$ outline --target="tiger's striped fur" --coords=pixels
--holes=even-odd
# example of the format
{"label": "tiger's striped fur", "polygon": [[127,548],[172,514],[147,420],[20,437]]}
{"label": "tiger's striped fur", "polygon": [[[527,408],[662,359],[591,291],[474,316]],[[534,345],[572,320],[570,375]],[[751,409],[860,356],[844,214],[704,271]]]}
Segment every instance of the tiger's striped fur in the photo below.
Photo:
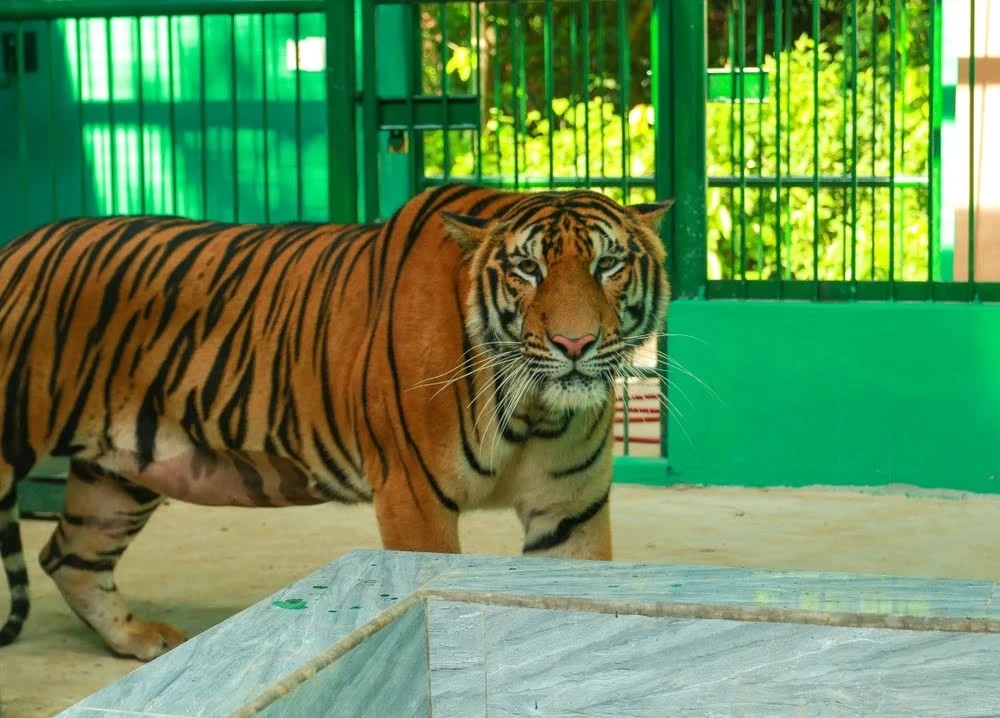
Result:
{"label": "tiger's striped fur", "polygon": [[70,457],[65,513],[40,559],[70,605],[117,653],[150,660],[184,639],[180,630],[135,618],[116,588],[112,574],[117,561],[164,496],[209,505],[273,506],[372,500],[386,549],[458,552],[458,512],[476,507],[514,507],[525,529],[525,553],[599,559],[611,558],[608,500],[611,477],[615,379],[640,341],[663,326],[668,299],[663,250],[654,229],[670,202],[625,208],[597,192],[511,193],[460,185],[425,190],[382,224],[347,226],[320,224],[242,225],[149,216],[61,220],[24,235],[0,251],[0,544],[11,593],[12,611],[0,634],[0,644],[16,638],[28,613],[27,578],[16,517],[15,486],[43,456]]}

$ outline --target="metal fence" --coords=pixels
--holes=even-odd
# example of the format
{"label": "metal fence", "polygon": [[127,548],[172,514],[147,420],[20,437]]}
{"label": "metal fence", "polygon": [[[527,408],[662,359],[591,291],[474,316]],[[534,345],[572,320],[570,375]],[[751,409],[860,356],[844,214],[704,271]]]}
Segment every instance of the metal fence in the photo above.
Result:
{"label": "metal fence", "polygon": [[[670,196],[679,199],[664,229],[676,297],[706,299],[986,301],[1000,299],[1000,264],[980,242],[991,217],[978,210],[985,184],[984,99],[976,80],[977,9],[989,0],[960,3],[967,15],[943,16],[941,0],[753,1],[670,2],[666,0],[498,0],[483,2],[388,0],[148,0],[137,4],[97,0],[56,3],[9,0],[1,7],[0,132],[15,145],[0,186],[14,211],[0,220],[4,238],[49,219],[70,215],[151,212],[251,221],[379,219],[424,186],[454,179],[523,189],[592,186],[628,202]],[[666,451],[665,425],[659,413],[670,375],[685,370],[663,363],[663,342],[642,352],[634,387],[622,391],[620,452],[661,455]],[[672,396],[671,410],[683,412],[686,399]]]}

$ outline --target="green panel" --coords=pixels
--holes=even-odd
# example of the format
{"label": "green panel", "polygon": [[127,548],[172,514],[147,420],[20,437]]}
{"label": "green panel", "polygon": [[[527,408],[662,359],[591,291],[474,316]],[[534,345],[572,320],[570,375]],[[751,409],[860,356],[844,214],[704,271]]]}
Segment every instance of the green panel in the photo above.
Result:
{"label": "green panel", "polygon": [[669,320],[671,362],[685,369],[671,372],[670,400],[683,411],[683,421],[669,417],[670,482],[752,486],[865,485],[909,484],[917,487],[993,493],[1000,491],[1000,454],[997,450],[1000,419],[1000,305],[923,303],[833,304],[797,302],[674,301]]}
{"label": "green panel", "polygon": [[378,127],[384,130],[398,129],[402,130],[411,128],[421,130],[446,128],[452,129],[480,129],[480,98],[474,95],[450,95],[444,103],[441,97],[425,96],[417,96],[409,98],[379,98]]}
{"label": "green panel", "polygon": [[714,102],[762,102],[767,100],[770,89],[770,79],[768,73],[758,68],[744,68],[740,70],[716,69],[708,69],[708,100]]}

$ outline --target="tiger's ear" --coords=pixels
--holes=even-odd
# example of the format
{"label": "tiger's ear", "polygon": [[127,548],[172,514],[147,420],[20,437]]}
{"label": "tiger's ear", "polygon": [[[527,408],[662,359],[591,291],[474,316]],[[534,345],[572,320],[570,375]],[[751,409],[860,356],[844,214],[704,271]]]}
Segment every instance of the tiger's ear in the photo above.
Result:
{"label": "tiger's ear", "polygon": [[445,229],[449,235],[464,252],[470,253],[479,246],[485,234],[485,229],[490,220],[485,218],[463,215],[442,211],[441,215]]}
{"label": "tiger's ear", "polygon": [[675,204],[675,199],[669,199],[658,202],[644,203],[628,206],[637,214],[640,221],[654,231],[658,231],[661,220],[663,216]]}

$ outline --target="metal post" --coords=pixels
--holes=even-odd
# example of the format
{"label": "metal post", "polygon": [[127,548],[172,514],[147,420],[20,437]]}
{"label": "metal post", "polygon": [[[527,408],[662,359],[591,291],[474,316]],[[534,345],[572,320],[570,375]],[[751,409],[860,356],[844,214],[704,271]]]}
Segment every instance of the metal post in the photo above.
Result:
{"label": "metal post", "polygon": [[[656,0],[653,18],[653,66],[655,74],[654,104],[656,113],[656,188],[659,199],[673,198],[677,201],[662,223],[662,236],[668,250],[667,266],[672,281],[674,298],[692,299],[705,297],[707,277],[707,217],[706,196],[707,188],[705,107],[707,99],[706,3]],[[668,457],[668,422],[665,415],[661,425],[661,454]],[[660,344],[661,357],[667,350],[667,339],[662,337]],[[661,394],[668,397],[666,378],[661,380]],[[666,376],[667,367],[662,362],[659,367],[661,378]]]}
{"label": "metal post", "polygon": [[341,223],[352,223],[358,220],[358,196],[357,108],[355,23],[357,4],[354,0],[327,0],[325,8],[326,30],[326,62],[328,153],[328,199],[329,221]]}

